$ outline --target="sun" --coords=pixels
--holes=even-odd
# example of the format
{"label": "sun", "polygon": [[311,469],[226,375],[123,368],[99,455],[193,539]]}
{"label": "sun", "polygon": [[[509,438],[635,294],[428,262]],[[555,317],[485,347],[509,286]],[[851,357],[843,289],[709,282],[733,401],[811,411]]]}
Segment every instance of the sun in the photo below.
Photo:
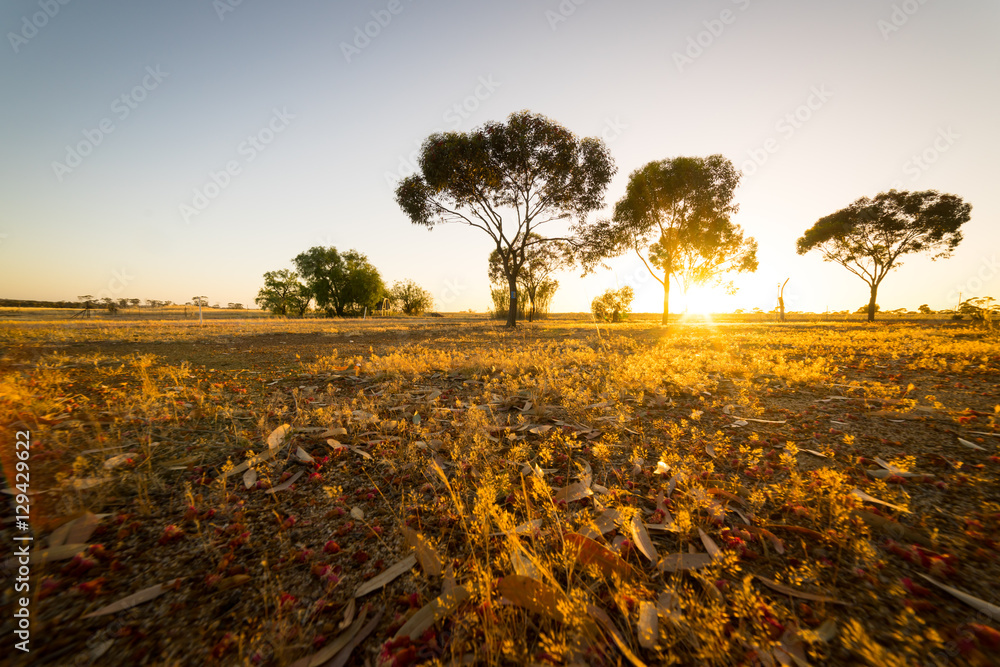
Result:
{"label": "sun", "polygon": [[702,286],[694,286],[687,290],[682,299],[682,310],[689,315],[709,316],[715,313],[725,312],[728,307],[727,300],[728,296],[722,288]]}

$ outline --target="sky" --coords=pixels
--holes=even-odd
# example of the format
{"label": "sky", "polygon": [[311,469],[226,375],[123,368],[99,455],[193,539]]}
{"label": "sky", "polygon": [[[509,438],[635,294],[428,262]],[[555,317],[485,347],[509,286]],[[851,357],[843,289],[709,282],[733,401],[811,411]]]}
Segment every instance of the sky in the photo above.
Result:
{"label": "sky", "polygon": [[[6,0],[0,10],[0,298],[71,300],[82,294],[185,302],[204,294],[210,303],[253,303],[265,271],[292,267],[291,258],[317,244],[366,253],[388,283],[411,278],[432,293],[438,311],[484,310],[490,305],[487,261],[492,242],[483,232],[454,224],[427,229],[412,225],[394,201],[394,182],[413,171],[417,148],[428,135],[441,130],[466,131],[524,109],[545,115],[579,136],[603,137],[618,166],[599,218],[623,195],[631,172],[654,160],[721,153],[743,172],[734,221],[759,242],[759,271],[736,277],[736,295],[709,290],[691,296],[719,311],[775,308],[777,284],[789,278],[785,301],[791,311],[853,310],[867,303],[867,286],[844,268],[795,251],[795,241],[812,223],[858,199],[891,189],[937,190],[958,195],[973,206],[962,244],[947,261],[911,256],[882,285],[878,301],[883,309],[956,306],[958,296],[1000,296],[1000,188],[996,188],[1000,94],[1000,4],[993,0],[846,0],[835,3],[794,0],[635,1],[589,0],[382,0],[347,2],[236,0]],[[590,276],[562,272],[552,311],[587,311],[593,298],[608,288],[633,285],[636,312],[660,312],[663,292],[636,257],[624,256]]]}

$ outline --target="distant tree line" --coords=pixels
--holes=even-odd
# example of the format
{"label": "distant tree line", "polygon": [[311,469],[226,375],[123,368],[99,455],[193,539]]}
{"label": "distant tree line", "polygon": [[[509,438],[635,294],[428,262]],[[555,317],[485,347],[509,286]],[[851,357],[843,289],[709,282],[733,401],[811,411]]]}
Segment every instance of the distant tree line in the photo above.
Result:
{"label": "distant tree line", "polygon": [[388,289],[378,270],[365,255],[353,249],[342,253],[334,247],[315,246],[292,259],[295,270],[283,269],[265,272],[264,283],[255,300],[258,306],[276,315],[288,317],[302,317],[311,311],[327,317],[354,317],[369,313],[400,312],[411,316],[431,310],[433,304],[432,294],[411,280],[397,281]]}

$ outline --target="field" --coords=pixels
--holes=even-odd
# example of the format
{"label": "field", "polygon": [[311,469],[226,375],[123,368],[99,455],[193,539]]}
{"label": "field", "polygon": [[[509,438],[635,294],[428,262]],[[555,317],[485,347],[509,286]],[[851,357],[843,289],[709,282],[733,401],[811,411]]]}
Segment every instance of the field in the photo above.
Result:
{"label": "field", "polygon": [[[1000,651],[1000,340],[961,322],[773,322],[689,320],[664,328],[648,320],[609,326],[567,317],[505,331],[479,314],[419,319],[285,321],[265,319],[149,320],[104,318],[55,322],[26,313],[1,323],[0,456],[11,501],[0,525],[7,583],[15,580],[16,495],[27,489],[35,548],[30,562],[31,665],[288,665],[373,664],[990,665]],[[14,636],[11,609],[19,595],[9,583],[2,597],[4,637]],[[30,431],[30,456],[20,469],[14,440]],[[17,471],[30,469],[30,487],[18,490]]]}

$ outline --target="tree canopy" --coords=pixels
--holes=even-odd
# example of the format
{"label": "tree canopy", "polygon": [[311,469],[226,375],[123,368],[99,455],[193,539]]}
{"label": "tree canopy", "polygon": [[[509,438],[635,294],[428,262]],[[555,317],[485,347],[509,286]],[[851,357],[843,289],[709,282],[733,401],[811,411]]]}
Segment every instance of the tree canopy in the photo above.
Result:
{"label": "tree canopy", "polygon": [[432,134],[421,146],[418,162],[420,172],[401,181],[396,190],[396,201],[413,223],[431,228],[436,224],[459,223],[478,229],[491,237],[511,294],[507,325],[516,326],[518,278],[530,247],[556,241],[571,242],[570,236],[542,236],[538,229],[543,225],[575,216],[581,221],[588,213],[601,207],[606,189],[616,170],[607,146],[598,138],[579,139],[565,128],[542,115],[522,111],[510,115],[506,122],[490,122],[470,132],[451,132]]}
{"label": "tree canopy", "polygon": [[900,258],[907,253],[932,253],[931,260],[948,257],[962,239],[960,227],[971,219],[971,206],[955,195],[938,193],[932,190],[913,192],[890,190],[872,198],[862,197],[846,207],[817,221],[797,242],[797,252],[801,255],[818,248],[824,260],[838,263],[866,282],[870,289],[867,321],[875,321],[877,289],[890,271],[901,266]]}
{"label": "tree canopy", "polygon": [[308,288],[300,282],[298,273],[287,269],[265,272],[264,277],[264,285],[260,290],[254,302],[261,308],[270,310],[273,314],[282,316],[295,315],[301,317],[308,308],[311,298]]}
{"label": "tree canopy", "polygon": [[354,250],[341,253],[334,247],[316,246],[294,258],[293,262],[304,280],[311,296],[328,317],[361,314],[365,309],[374,310],[388,292],[377,269],[371,264],[366,256]]}
{"label": "tree canopy", "polygon": [[664,287],[663,324],[668,323],[671,280],[677,280],[685,287],[713,282],[719,283],[727,272],[756,271],[756,240],[744,236],[742,229],[729,218],[739,210],[732,198],[740,176],[729,160],[719,154],[706,157],[680,157],[651,162],[631,174],[624,197],[617,202],[612,219],[600,220],[583,230],[583,247],[579,257],[587,271],[606,259],[634,251],[654,278]]}
{"label": "tree canopy", "polygon": [[404,314],[413,315],[425,312],[433,307],[433,297],[431,293],[412,280],[407,279],[403,281],[395,281],[389,293],[389,297],[395,306],[400,308]]}

